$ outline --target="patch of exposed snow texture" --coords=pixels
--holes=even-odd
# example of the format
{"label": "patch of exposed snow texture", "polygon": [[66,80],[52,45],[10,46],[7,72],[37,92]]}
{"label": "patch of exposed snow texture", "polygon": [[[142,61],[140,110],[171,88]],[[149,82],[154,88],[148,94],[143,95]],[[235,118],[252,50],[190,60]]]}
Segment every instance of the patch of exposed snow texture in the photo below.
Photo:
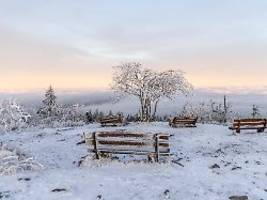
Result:
{"label": "patch of exposed snow texture", "polygon": [[[44,164],[44,169],[39,171],[22,172],[9,176],[0,176],[0,193],[10,197],[7,199],[32,200],[45,200],[49,199],[58,200],[103,199],[107,200],[130,199],[159,200],[166,199],[181,200],[225,200],[232,196],[246,196],[250,199],[254,200],[267,199],[267,152],[266,148],[267,140],[267,133],[257,133],[253,131],[245,131],[236,137],[226,126],[198,124],[197,128],[188,129],[178,128],[170,128],[167,123],[135,123],[125,127],[111,128],[102,128],[97,124],[73,128],[57,129],[44,129],[36,131],[29,131],[18,134],[2,134],[0,140],[8,146],[18,147],[27,155],[32,155],[37,162]],[[81,141],[82,132],[91,132],[103,130],[115,130],[117,129],[126,129],[133,132],[167,133],[175,135],[171,138],[171,150],[173,154],[171,163],[147,163],[143,157],[128,158],[123,156],[118,159],[104,159],[97,161],[88,157],[81,167],[77,166],[80,158],[88,154],[85,144],[75,145]],[[10,156],[10,152],[3,152],[4,155]]]}

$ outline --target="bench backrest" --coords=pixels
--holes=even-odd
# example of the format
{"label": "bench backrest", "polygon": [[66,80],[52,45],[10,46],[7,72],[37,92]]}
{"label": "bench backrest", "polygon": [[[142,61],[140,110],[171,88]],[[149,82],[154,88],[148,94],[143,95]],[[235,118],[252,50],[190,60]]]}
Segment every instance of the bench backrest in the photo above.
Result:
{"label": "bench backrest", "polygon": [[103,124],[106,123],[123,123],[123,117],[121,116],[107,116],[102,118],[98,121]]}
{"label": "bench backrest", "polygon": [[254,119],[240,119],[234,120],[233,126],[235,127],[238,126],[257,126],[264,125],[262,126],[266,127],[267,121],[266,119],[256,119],[252,118]]}
{"label": "bench backrest", "polygon": [[198,119],[199,118],[184,118],[174,117],[171,119],[171,123],[176,124],[196,124],[196,123]]}
{"label": "bench backrest", "polygon": [[112,153],[131,154],[138,154],[142,155],[152,153],[156,153],[159,155],[170,154],[169,134],[162,134],[134,133],[122,131],[115,131],[111,132],[96,132],[89,134],[84,134],[85,140],[89,147],[89,151],[94,152]]}

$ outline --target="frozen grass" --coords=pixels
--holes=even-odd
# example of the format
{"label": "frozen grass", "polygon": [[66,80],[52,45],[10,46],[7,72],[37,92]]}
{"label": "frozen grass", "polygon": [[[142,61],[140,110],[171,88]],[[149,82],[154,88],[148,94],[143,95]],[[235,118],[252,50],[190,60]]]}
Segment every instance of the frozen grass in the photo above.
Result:
{"label": "frozen grass", "polygon": [[44,167],[39,163],[37,162],[31,157],[27,157],[20,152],[15,149],[10,149],[2,144],[0,146],[0,176],[7,175],[11,175],[22,172],[29,171],[33,171],[40,170]]}

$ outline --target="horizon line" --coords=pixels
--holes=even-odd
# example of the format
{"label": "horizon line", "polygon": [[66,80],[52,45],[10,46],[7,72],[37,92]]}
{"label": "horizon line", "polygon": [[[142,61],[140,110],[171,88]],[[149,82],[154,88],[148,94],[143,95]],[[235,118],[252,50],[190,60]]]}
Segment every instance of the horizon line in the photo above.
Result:
{"label": "horizon line", "polygon": [[[242,87],[243,86],[236,86],[216,87],[194,87],[193,91],[202,92],[206,92],[222,94],[258,94],[267,95],[267,85],[262,86],[250,87],[246,86]],[[70,93],[93,92],[110,92],[114,91],[112,89],[107,87],[97,88],[61,88],[53,87],[53,84],[52,87],[57,91],[55,92],[65,93],[63,92]],[[2,93],[9,94],[38,93],[46,90],[48,87],[46,88],[25,89],[0,89],[0,94]]]}

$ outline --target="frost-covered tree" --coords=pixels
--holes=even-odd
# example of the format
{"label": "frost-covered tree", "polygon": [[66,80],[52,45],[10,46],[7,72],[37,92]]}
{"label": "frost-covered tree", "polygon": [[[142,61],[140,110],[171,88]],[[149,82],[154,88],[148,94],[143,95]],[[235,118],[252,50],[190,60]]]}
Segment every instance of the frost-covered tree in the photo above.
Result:
{"label": "frost-covered tree", "polygon": [[179,92],[181,92],[184,94],[188,93],[192,88],[191,84],[185,79],[183,72],[176,70],[169,70],[162,72],[157,72],[150,69],[144,69],[140,63],[124,63],[124,64],[114,67],[113,81],[112,88],[116,91],[135,96],[139,99],[140,105],[140,117],[141,121],[149,121],[156,116],[157,108],[159,101],[163,98],[173,99],[174,95]]}
{"label": "frost-covered tree", "polygon": [[56,120],[58,121],[58,117],[59,119],[61,115],[59,107],[57,103],[56,102],[56,96],[53,88],[51,87],[53,86],[49,86],[48,90],[46,91],[44,100],[42,101],[43,105],[37,112],[40,117],[47,123],[49,124]]}
{"label": "frost-covered tree", "polygon": [[199,113],[196,111],[198,111],[194,105],[188,102],[182,107],[182,110],[179,115],[179,117],[183,117],[181,118],[186,117],[191,118],[198,117]]}
{"label": "frost-covered tree", "polygon": [[23,128],[29,125],[31,118],[30,114],[29,114],[26,112],[24,110],[21,105],[17,104],[15,100],[5,100],[0,103],[0,129],[4,130],[5,131],[20,130],[18,129]]}
{"label": "frost-covered tree", "polygon": [[261,115],[259,109],[259,107],[255,105],[252,106],[252,111],[251,116],[254,118],[260,117]]}

